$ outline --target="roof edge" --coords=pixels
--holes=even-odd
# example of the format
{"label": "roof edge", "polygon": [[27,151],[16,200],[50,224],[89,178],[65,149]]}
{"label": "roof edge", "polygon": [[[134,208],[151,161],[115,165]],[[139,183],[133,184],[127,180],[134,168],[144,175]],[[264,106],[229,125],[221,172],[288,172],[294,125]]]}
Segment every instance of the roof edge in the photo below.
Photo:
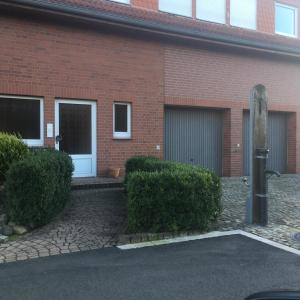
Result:
{"label": "roof edge", "polygon": [[223,34],[203,32],[192,28],[183,27],[176,25],[170,25],[158,22],[136,18],[116,13],[105,11],[98,11],[90,8],[77,6],[70,4],[50,2],[46,0],[0,0],[0,4],[11,6],[27,7],[33,9],[47,11],[58,14],[66,14],[75,17],[105,22],[113,23],[122,26],[129,26],[139,30],[148,30],[171,35],[178,35],[184,38],[190,38],[225,44],[230,46],[251,48],[257,50],[271,52],[278,54],[291,56],[300,57],[300,49],[295,48],[293,47],[252,40],[248,38],[242,39],[238,37],[222,35]]}

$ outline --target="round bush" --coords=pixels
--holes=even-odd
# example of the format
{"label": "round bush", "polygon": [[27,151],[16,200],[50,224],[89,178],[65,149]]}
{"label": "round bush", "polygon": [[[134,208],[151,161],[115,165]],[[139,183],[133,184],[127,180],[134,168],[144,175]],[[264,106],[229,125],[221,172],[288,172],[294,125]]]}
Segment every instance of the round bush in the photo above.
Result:
{"label": "round bush", "polygon": [[6,196],[6,206],[8,215],[11,221],[14,221],[15,223],[33,228],[46,224],[58,213],[64,208],[70,194],[73,168],[72,160],[67,154],[53,150],[45,150],[41,151],[36,151],[21,161],[12,164],[7,174],[7,178],[5,186]]}
{"label": "round bush", "polygon": [[210,171],[196,167],[180,164],[172,164],[172,168],[153,172],[134,172],[129,175],[127,184],[128,200],[128,230],[131,232],[141,232],[145,231],[152,232],[172,231],[193,230],[191,229],[203,230],[207,229],[211,222],[215,221],[221,211],[221,185],[219,177]]}
{"label": "round bush", "polygon": [[7,172],[8,171],[11,164],[22,159],[28,155],[29,151],[27,145],[19,138],[15,135],[0,132],[0,185],[5,181],[5,177]]}

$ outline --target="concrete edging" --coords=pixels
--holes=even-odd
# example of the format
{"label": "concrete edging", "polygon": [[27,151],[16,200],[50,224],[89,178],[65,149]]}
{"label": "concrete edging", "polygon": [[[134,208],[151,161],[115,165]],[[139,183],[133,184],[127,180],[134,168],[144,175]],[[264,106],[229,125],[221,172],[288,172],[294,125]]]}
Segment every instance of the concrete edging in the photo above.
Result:
{"label": "concrete edging", "polygon": [[80,190],[97,189],[101,189],[118,188],[123,188],[124,186],[124,184],[122,183],[95,183],[91,184],[72,184],[71,189],[72,190]]}
{"label": "concrete edging", "polygon": [[204,234],[191,236],[186,236],[169,239],[165,239],[161,240],[145,242],[133,244],[129,244],[117,246],[120,250],[129,250],[147,247],[164,245],[178,243],[205,239],[236,235],[241,235],[258,241],[277,248],[286,251],[300,256],[300,250],[295,249],[281,244],[244,231],[242,230],[234,230],[230,231],[226,231],[222,232],[220,231],[216,231]]}

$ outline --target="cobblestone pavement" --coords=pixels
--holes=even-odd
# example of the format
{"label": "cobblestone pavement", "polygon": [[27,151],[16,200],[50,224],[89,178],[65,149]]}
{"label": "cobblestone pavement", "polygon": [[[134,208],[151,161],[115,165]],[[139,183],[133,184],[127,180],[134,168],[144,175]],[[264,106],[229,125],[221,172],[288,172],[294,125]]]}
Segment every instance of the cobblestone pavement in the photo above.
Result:
{"label": "cobblestone pavement", "polygon": [[[126,203],[123,191],[119,189],[99,190],[83,190],[73,191],[71,200],[63,213],[56,218],[49,224],[15,241],[11,241],[0,245],[0,263],[79,251],[96,249],[128,242],[129,238],[125,235]],[[267,227],[251,226],[244,224],[246,199],[248,194],[248,188],[242,183],[240,178],[223,178],[223,213],[217,225],[211,230],[224,230],[241,229],[278,242],[300,250],[300,243],[293,239],[293,235],[300,231],[300,175],[285,175],[280,178],[271,179],[269,186],[269,223]],[[135,235],[138,240],[149,239],[144,235]]]}
{"label": "cobblestone pavement", "polygon": [[295,240],[294,237],[295,233],[300,232],[300,174],[298,175],[284,175],[279,178],[273,178],[269,180],[269,196],[268,200],[269,210],[269,223],[267,227],[248,225],[244,223],[245,217],[246,201],[248,194],[248,187],[243,184],[240,178],[222,178],[223,188],[223,213],[218,223],[217,228],[222,230],[241,229],[260,236],[286,245],[300,250],[300,242]]}
{"label": "cobblestone pavement", "polygon": [[124,228],[125,212],[126,203],[123,191],[114,189],[115,190],[85,190],[73,191],[71,200],[63,213],[56,218],[49,224],[40,229],[36,230],[20,239],[0,244],[0,263],[52,255],[68,253],[79,251],[97,249],[113,245],[117,243],[118,239],[118,234],[122,232]]}

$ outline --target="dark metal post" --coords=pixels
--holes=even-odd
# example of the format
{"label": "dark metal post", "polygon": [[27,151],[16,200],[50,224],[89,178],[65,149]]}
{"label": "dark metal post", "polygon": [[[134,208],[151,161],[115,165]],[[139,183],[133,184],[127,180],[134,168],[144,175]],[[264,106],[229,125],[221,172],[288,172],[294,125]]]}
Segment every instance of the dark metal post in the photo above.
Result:
{"label": "dark metal post", "polygon": [[254,224],[267,225],[267,180],[265,171],[268,151],[267,148],[267,119],[268,115],[267,102],[267,96],[265,87],[262,85],[256,85],[252,90],[250,100],[250,139],[251,143],[250,148],[250,193],[247,205],[246,221],[251,224],[256,223]]}
{"label": "dark metal post", "polygon": [[266,166],[269,150],[265,148],[257,148],[256,150],[254,163],[255,165],[255,170],[256,174],[254,176],[254,180],[256,188],[253,201],[253,223],[263,225],[267,225],[268,221],[268,211],[267,194],[268,186],[267,188]]}
{"label": "dark metal post", "polygon": [[268,203],[267,199],[268,187],[268,177],[275,175],[280,178],[280,173],[276,171],[266,169],[269,150],[267,147],[267,122],[268,118],[267,97],[266,88],[262,85],[256,85],[252,90],[250,100],[250,157],[250,192],[246,207],[246,221],[250,224],[256,224],[266,226],[268,222]]}

